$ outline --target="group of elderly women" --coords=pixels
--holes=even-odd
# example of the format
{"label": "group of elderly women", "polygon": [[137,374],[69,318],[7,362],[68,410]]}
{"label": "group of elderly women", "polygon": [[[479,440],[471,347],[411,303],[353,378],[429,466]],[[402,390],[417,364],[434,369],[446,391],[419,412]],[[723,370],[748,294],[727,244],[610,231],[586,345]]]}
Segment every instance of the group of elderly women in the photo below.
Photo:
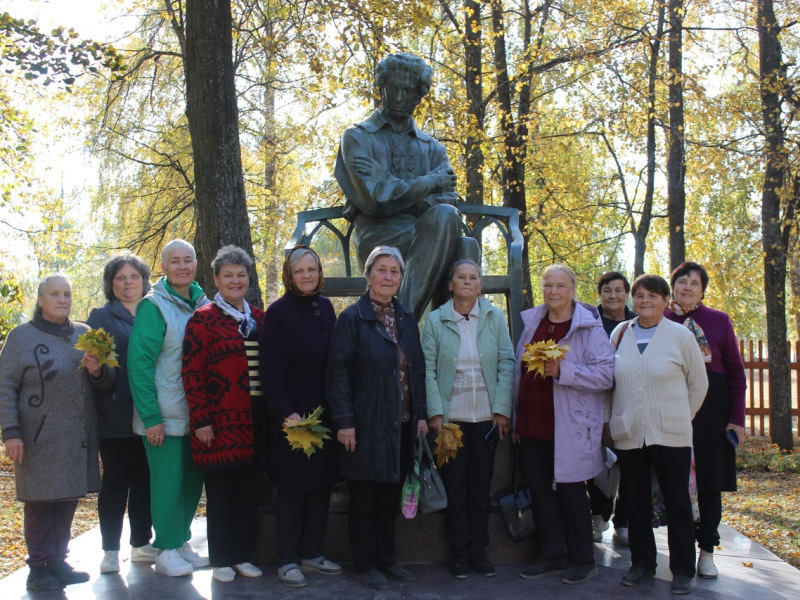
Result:
{"label": "group of elderly women", "polygon": [[[12,331],[0,356],[0,422],[7,455],[16,463],[17,496],[24,502],[30,590],[51,590],[89,579],[65,562],[70,525],[79,498],[100,488],[99,512],[104,554],[100,572],[117,572],[124,511],[128,507],[132,561],[154,561],[156,573],[179,577],[210,563],[217,582],[263,574],[249,561],[254,549],[259,483],[265,467],[277,491],[276,545],[279,581],[290,587],[306,586],[305,572],[338,575],[343,569],[321,554],[331,486],[341,477],[348,481],[350,542],[356,580],[375,590],[389,589],[389,579],[410,583],[416,577],[394,561],[394,530],[402,484],[415,459],[418,437],[452,422],[461,427],[463,446],[440,470],[448,493],[446,527],[453,578],[496,575],[485,554],[496,440],[510,435],[519,452],[541,541],[541,557],[520,573],[527,580],[559,575],[568,585],[586,582],[597,574],[593,547],[611,516],[611,500],[599,500],[590,480],[602,470],[601,443],[614,447],[622,476],[615,524],[617,541],[630,544],[632,564],[621,583],[633,587],[655,574],[656,551],[651,523],[651,470],[655,475],[666,505],[673,593],[690,593],[695,572],[694,540],[700,545],[699,576],[717,577],[713,559],[721,513],[721,491],[735,490],[735,457],[728,430],[743,439],[745,374],[729,317],[701,304],[709,276],[701,265],[686,262],[672,273],[671,287],[658,275],[642,275],[630,286],[624,276],[612,271],[598,282],[599,308],[576,301],[576,274],[564,265],[549,266],[541,276],[543,304],[522,313],[523,328],[515,356],[504,314],[482,297],[480,266],[468,259],[451,265],[448,281],[449,300],[428,315],[421,338],[415,316],[395,299],[406,265],[396,247],[376,247],[365,262],[366,293],[337,317],[323,290],[322,264],[313,249],[300,246],[288,255],[282,271],[286,293],[265,312],[246,302],[252,259],[238,247],[222,247],[212,264],[217,295],[210,302],[194,279],[198,260],[190,243],[174,239],[161,251],[163,277],[150,287],[148,265],[130,254],[113,257],[103,271],[107,305],[92,311],[88,323],[114,334],[120,365],[113,369],[73,347],[87,326],[70,320],[71,288],[64,276],[50,276],[40,283],[34,319]],[[319,407],[340,445],[328,443],[310,457],[291,449],[281,432],[285,423]],[[546,340],[565,347],[564,357],[544,362],[544,377],[525,367],[525,345]],[[188,543],[203,484],[206,488],[209,558],[202,557]],[[696,465],[700,519],[695,523],[688,487],[692,449]],[[104,469],[100,483],[97,439]],[[626,307],[630,291],[634,312]]]}

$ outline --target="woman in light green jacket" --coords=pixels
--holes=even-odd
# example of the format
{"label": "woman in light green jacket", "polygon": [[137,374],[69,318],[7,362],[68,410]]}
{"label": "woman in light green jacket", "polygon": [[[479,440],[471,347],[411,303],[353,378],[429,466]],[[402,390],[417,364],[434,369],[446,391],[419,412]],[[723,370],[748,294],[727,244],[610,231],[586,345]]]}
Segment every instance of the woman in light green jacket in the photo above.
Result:
{"label": "woman in light green jacket", "polygon": [[515,360],[507,323],[503,313],[484,298],[479,298],[482,289],[480,266],[470,260],[460,260],[451,267],[448,288],[452,297],[449,301],[429,315],[424,328],[422,343],[426,364],[426,385],[429,425],[435,432],[440,432],[444,423],[454,422],[462,429],[464,447],[459,450],[456,456],[440,468],[448,495],[446,518],[448,542],[452,551],[451,573],[457,579],[467,579],[471,570],[483,576],[490,577],[495,575],[494,567],[487,561],[484,551],[489,541],[487,529],[490,503],[490,487],[493,471],[496,442],[510,432],[511,399],[513,384]]}

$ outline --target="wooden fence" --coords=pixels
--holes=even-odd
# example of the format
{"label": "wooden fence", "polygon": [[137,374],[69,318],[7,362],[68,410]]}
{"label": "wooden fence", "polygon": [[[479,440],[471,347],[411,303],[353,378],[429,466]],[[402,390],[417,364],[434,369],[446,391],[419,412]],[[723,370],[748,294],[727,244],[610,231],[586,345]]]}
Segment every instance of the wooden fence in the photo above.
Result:
{"label": "wooden fence", "polygon": [[[747,341],[740,340],[739,345],[744,364],[748,386],[746,400],[746,416],[745,425],[748,435],[769,435],[769,367],[765,345],[762,340],[755,341],[751,340]],[[792,415],[796,435],[800,436],[800,409],[798,402],[800,395],[800,341],[787,343],[790,359],[789,365],[792,389]]]}

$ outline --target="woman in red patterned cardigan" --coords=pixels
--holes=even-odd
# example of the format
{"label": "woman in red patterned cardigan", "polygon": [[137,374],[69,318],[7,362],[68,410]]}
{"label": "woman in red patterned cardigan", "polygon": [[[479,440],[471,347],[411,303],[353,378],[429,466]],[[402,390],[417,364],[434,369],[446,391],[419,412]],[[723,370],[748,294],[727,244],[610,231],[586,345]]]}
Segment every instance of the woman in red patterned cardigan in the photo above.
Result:
{"label": "woman in red patterned cardigan", "polygon": [[212,264],[215,284],[219,291],[212,302],[195,311],[187,324],[184,339],[182,376],[190,413],[192,454],[195,465],[203,470],[207,501],[207,530],[210,560],[214,579],[221,582],[232,582],[236,573],[248,577],[259,577],[262,571],[248,561],[254,551],[260,475],[263,468],[265,443],[261,438],[264,430],[265,406],[258,371],[258,341],[265,314],[261,309],[249,305],[245,299],[249,284],[247,271],[254,261],[241,249],[231,245],[220,249]]}

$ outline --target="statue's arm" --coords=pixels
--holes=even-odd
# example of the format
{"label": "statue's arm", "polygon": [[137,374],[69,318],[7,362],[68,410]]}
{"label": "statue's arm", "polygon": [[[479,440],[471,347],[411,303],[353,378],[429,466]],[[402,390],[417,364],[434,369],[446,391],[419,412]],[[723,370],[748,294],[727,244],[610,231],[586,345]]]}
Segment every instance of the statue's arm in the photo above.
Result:
{"label": "statue's arm", "polygon": [[411,209],[421,203],[428,203],[427,198],[434,193],[454,190],[455,179],[445,153],[443,165],[415,179],[403,180],[394,176],[375,157],[380,149],[374,145],[380,142],[372,134],[355,128],[350,128],[343,135],[336,164],[335,175],[347,198],[357,206],[360,211],[375,217],[385,217]]}

